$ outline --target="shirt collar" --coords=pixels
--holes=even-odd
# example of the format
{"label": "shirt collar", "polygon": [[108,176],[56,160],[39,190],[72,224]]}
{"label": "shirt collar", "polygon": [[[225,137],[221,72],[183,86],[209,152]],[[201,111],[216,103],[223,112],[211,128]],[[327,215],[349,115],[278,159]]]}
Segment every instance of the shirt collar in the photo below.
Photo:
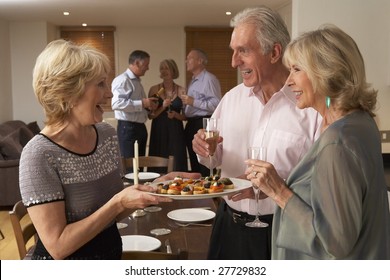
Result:
{"label": "shirt collar", "polygon": [[205,77],[206,69],[205,69],[203,70],[197,75],[192,77],[192,81],[199,80],[203,80],[204,75]]}
{"label": "shirt collar", "polygon": [[126,74],[128,75],[130,79],[133,79],[142,80],[134,74],[128,67],[126,70]]}
{"label": "shirt collar", "polygon": [[[277,96],[282,94],[288,99],[295,104],[296,102],[295,98],[295,94],[291,91],[291,89],[288,85],[284,85],[279,91],[275,92],[271,98],[271,99]],[[263,104],[264,104],[263,95],[261,90],[258,94],[257,92],[257,94],[253,91],[254,87],[251,87],[249,92],[248,96],[255,96],[260,99]]]}

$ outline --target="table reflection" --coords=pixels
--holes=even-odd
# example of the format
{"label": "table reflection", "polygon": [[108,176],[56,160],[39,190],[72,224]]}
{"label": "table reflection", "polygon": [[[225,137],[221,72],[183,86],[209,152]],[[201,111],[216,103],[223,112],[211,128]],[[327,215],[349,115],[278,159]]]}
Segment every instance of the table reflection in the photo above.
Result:
{"label": "table reflection", "polygon": [[[212,211],[216,212],[216,201],[219,199],[210,199],[192,200],[175,200],[172,202],[159,204],[158,206],[161,207],[161,211],[151,212],[146,212],[146,215],[139,217],[132,217],[124,219],[120,222],[128,224],[128,226],[119,230],[122,235],[142,235],[153,236],[160,240],[162,244],[158,251],[166,252],[165,244],[165,240],[169,238],[172,251],[176,252],[179,249],[186,249],[189,254],[189,259],[206,259],[212,227],[202,226],[188,226],[186,227],[180,226],[173,220],[167,217],[167,213],[175,209],[208,207]],[[157,228],[164,228],[172,231],[168,234],[158,236],[152,235],[150,231]],[[201,223],[212,223],[213,219]]]}

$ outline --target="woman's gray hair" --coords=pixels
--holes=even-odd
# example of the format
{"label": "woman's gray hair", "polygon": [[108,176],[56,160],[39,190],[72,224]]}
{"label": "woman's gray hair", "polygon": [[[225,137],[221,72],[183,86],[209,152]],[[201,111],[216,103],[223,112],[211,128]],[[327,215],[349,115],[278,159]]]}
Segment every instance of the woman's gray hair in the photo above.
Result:
{"label": "woman's gray hair", "polygon": [[312,84],[315,93],[330,97],[332,103],[339,109],[345,112],[348,112],[354,109],[362,109],[374,116],[373,110],[375,109],[377,93],[366,80],[365,67],[363,58],[355,41],[347,34],[339,28],[333,25],[322,25],[318,30],[304,33],[289,44],[285,52],[283,59],[283,63],[288,67],[295,65],[307,73],[308,77]]}
{"label": "woman's gray hair", "polygon": [[290,36],[287,29],[286,25],[280,15],[276,12],[269,8],[265,6],[258,6],[260,7],[249,8],[245,9],[237,14],[231,21],[230,24],[232,27],[236,27],[242,24],[254,24],[256,27],[256,36],[259,43],[263,52],[263,54],[267,54],[271,52],[274,46],[274,44],[279,43],[282,47],[282,52],[290,41]]}
{"label": "woman's gray hair", "polygon": [[196,52],[201,60],[202,60],[202,64],[205,66],[207,65],[208,61],[208,57],[207,53],[203,50],[199,48],[195,48],[191,49],[191,50]]}

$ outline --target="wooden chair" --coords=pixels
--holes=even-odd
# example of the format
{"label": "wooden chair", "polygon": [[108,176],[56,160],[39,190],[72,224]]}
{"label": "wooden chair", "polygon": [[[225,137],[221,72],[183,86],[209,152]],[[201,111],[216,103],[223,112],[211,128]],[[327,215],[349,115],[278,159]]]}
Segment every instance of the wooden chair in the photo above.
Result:
{"label": "wooden chair", "polygon": [[188,258],[188,251],[179,249],[176,253],[172,253],[170,254],[165,252],[149,251],[135,251],[123,252],[122,255],[122,260],[187,260]]}
{"label": "wooden chair", "polygon": [[[14,206],[12,211],[9,211],[9,214],[14,233],[19,253],[20,259],[26,259],[30,258],[35,248],[36,239],[37,233],[35,228],[32,222],[28,218],[28,214],[27,209],[22,202],[23,201],[18,201]],[[27,246],[31,238],[34,238],[34,246]]]}
{"label": "wooden chair", "polygon": [[[173,170],[174,162],[174,158],[173,156],[169,156],[168,158],[153,156],[140,156],[139,159],[139,167],[141,168],[146,167],[166,167],[167,169],[167,173],[172,172]],[[122,158],[122,160],[123,168],[124,172],[132,172],[133,166],[133,158]]]}

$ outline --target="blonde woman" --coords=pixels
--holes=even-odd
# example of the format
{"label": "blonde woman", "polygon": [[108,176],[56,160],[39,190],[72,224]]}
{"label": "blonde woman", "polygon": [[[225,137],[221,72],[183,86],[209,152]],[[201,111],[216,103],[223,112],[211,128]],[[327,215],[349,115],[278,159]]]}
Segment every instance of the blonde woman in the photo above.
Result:
{"label": "blonde woman", "polygon": [[123,189],[120,155],[116,131],[108,124],[102,122],[103,114],[102,106],[112,95],[107,82],[110,66],[108,58],[96,50],[87,46],[78,46],[63,40],[50,42],[37,59],[33,74],[33,85],[36,96],[43,108],[46,116],[45,128],[24,147],[20,162],[20,188],[23,202],[28,208],[28,212],[40,238],[31,259],[120,259],[122,252],[121,238],[115,222],[122,219],[135,209],[167,200],[143,192],[155,190],[150,186],[134,186]]}
{"label": "blonde woman", "polygon": [[272,259],[390,259],[390,219],[379,132],[373,117],[377,93],[366,81],[364,62],[361,54],[354,40],[340,29],[334,26],[325,26],[318,30],[305,33],[289,44],[285,52],[284,63],[291,71],[286,83],[296,93],[297,105],[300,109],[312,107],[323,116],[321,136],[291,173],[286,182],[281,179],[272,164],[266,162],[250,160],[246,163],[254,166],[247,169],[248,178],[255,184],[278,205],[273,222]]}
{"label": "blonde woman", "polygon": [[[157,97],[159,103],[158,108],[150,113],[148,117],[152,119],[150,138],[149,151],[149,156],[159,156],[163,157],[174,156],[174,171],[187,171],[187,154],[184,133],[183,122],[186,118],[183,111],[183,104],[181,98],[185,93],[185,89],[181,86],[177,84],[173,81],[179,77],[179,71],[177,65],[173,59],[165,59],[160,64],[160,78],[164,81],[151,87],[149,93],[149,98]],[[166,170],[159,168],[154,168],[151,170],[161,173],[166,173]]]}

